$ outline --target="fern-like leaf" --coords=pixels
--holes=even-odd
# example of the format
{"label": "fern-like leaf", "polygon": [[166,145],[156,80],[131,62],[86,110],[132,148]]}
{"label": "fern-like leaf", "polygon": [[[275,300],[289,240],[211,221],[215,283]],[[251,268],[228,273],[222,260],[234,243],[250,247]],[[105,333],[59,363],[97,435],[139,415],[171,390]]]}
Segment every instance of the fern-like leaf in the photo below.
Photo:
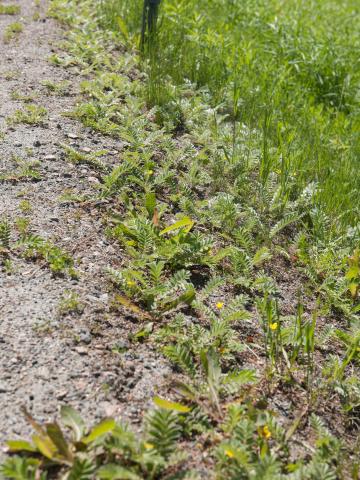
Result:
{"label": "fern-like leaf", "polygon": [[173,363],[179,367],[192,378],[195,377],[196,372],[195,365],[192,354],[190,349],[186,344],[181,345],[179,344],[174,346],[168,346],[164,348],[164,353]]}
{"label": "fern-like leaf", "polygon": [[175,449],[176,447],[176,443],[179,439],[181,434],[181,429],[179,421],[179,415],[172,411],[161,409],[156,409],[147,417],[148,429],[148,442],[153,445],[155,448],[163,457],[168,458]]}

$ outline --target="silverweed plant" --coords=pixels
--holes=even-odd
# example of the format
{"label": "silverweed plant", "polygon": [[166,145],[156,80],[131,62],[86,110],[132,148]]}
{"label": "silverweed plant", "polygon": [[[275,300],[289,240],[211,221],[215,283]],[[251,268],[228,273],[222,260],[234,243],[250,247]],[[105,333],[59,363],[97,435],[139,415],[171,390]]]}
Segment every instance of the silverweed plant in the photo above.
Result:
{"label": "silverweed plant", "polygon": [[[358,5],[352,0],[302,3],[294,0],[282,4],[279,0],[160,2],[155,42],[140,53],[143,1],[104,0],[100,2],[53,0],[50,14],[68,24],[69,34],[66,51],[51,59],[59,66],[74,65],[83,74],[82,99],[68,116],[122,144],[120,154],[109,161],[105,154],[84,154],[64,145],[66,156],[74,165],[86,164],[100,182],[89,198],[102,217],[106,236],[119,252],[119,259],[108,265],[110,309],[139,323],[129,335],[129,349],[136,351],[139,343],[158,350],[168,361],[169,371],[161,396],[153,398],[156,408],[145,413],[143,427],[136,435],[113,420],[106,419],[94,430],[87,429],[81,420],[75,440],[54,424],[45,425],[32,443],[9,444],[14,455],[3,463],[3,472],[11,478],[24,471],[31,479],[53,474],[70,478],[259,479],[357,479],[359,472],[357,427],[359,415],[359,308],[358,283],[359,212],[357,127],[358,123]],[[24,249],[41,261],[57,259],[67,272],[73,264],[50,244],[26,234]],[[124,355],[123,348],[114,348],[114,355]],[[121,54],[114,56],[114,45]]]}

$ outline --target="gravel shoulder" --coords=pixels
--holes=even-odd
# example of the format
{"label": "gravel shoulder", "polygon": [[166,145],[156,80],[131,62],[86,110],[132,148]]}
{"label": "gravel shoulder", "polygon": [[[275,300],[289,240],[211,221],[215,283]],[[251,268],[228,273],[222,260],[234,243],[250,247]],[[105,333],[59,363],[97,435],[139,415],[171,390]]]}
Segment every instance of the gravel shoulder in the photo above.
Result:
{"label": "gravel shoulder", "polygon": [[[0,181],[0,217],[7,217],[12,225],[25,217],[30,223],[30,230],[70,254],[74,259],[79,279],[54,276],[44,262],[13,256],[11,273],[0,269],[0,445],[6,439],[27,436],[30,430],[19,410],[23,404],[38,420],[47,420],[54,417],[61,404],[68,404],[78,409],[92,423],[107,414],[136,421],[147,400],[154,394],[154,385],[160,385],[168,370],[167,365],[160,360],[158,354],[140,346],[134,354],[130,349],[121,358],[111,350],[118,342],[127,345],[128,332],[136,327],[110,309],[108,285],[104,276],[106,266],[119,260],[117,248],[104,236],[101,219],[91,204],[79,206],[72,202],[60,199],[65,193],[73,192],[79,195],[91,194],[98,181],[85,166],[75,166],[65,160],[63,144],[89,152],[105,149],[110,152],[106,160],[110,162],[121,154],[121,146],[115,141],[92,133],[64,114],[73,108],[79,91],[79,79],[76,73],[57,68],[48,61],[63,38],[61,28],[52,20],[46,17],[46,2],[40,1],[40,8],[26,0],[17,1],[22,13],[14,16],[0,15],[0,129],[4,134],[0,144],[0,175],[16,170],[19,160],[39,162],[40,179],[36,181]],[[9,124],[8,120],[17,110],[26,108],[25,97],[32,97],[31,103],[46,108],[47,116],[42,125]],[[81,307],[81,313],[61,313],[59,305],[68,292],[76,294]],[[43,81],[57,82],[68,81],[67,96],[50,95]],[[8,43],[3,42],[6,26],[19,21],[23,26],[23,31]],[[12,241],[18,240],[16,226],[12,232]]]}

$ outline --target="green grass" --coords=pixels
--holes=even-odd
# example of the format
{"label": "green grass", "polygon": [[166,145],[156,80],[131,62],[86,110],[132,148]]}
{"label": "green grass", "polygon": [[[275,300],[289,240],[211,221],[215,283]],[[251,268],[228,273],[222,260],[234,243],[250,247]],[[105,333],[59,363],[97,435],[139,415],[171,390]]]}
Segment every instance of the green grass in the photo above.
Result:
{"label": "green grass", "polygon": [[[234,479],[354,479],[358,477],[360,383],[359,378],[360,329],[359,190],[358,127],[359,123],[358,6],[355,2],[275,0],[162,2],[157,39],[140,55],[141,1],[105,0],[94,6],[94,2],[57,0],[52,3],[52,14],[70,26],[64,62],[60,56],[58,64],[73,64],[88,78],[81,85],[83,97],[70,115],[88,127],[123,142],[124,148],[115,164],[103,163],[97,153],[86,155],[64,146],[69,161],[92,169],[100,181],[93,195],[94,204],[107,201],[106,234],[119,250],[121,269],[110,264],[107,271],[112,290],[111,309],[135,317],[139,325],[129,333],[130,351],[140,342],[160,351],[174,369],[162,397],[153,398],[154,407],[144,417],[142,432],[135,434],[110,419],[91,432],[75,412],[63,411],[63,424],[73,426],[74,436],[65,439],[57,427],[45,426],[35,444],[11,444],[14,452],[32,451],[32,462],[24,456],[7,459],[2,470],[12,479],[19,470],[33,477],[47,469],[47,463],[40,463],[45,451],[72,478],[199,478]],[[36,241],[38,257],[48,254],[49,245]],[[8,243],[6,224],[3,236]]]}
{"label": "green grass", "polygon": [[[235,129],[244,123],[248,128],[257,130],[262,166],[262,181],[266,181],[269,173],[278,172],[283,196],[292,197],[312,181],[316,184],[316,205],[332,217],[333,227],[358,224],[359,184],[359,89],[360,75],[358,51],[360,47],[357,25],[360,20],[360,7],[357,1],[349,0],[341,3],[333,0],[304,2],[296,0],[286,2],[257,0],[247,2],[220,0],[215,2],[193,1],[175,3],[171,0],[163,0],[160,11],[158,40],[149,64],[148,100],[153,105],[160,105],[160,116],[165,118],[174,105],[181,111],[181,94],[190,84],[207,92],[209,103],[228,116],[228,123],[234,122],[235,138],[241,140]],[[133,2],[106,0],[99,5],[100,26],[114,30],[123,38],[124,27],[120,31],[118,17],[125,23],[128,31],[138,42],[142,2],[138,0]],[[234,141],[235,156],[240,156]],[[295,185],[289,180],[296,175]]]}
{"label": "green grass", "polygon": [[19,22],[14,22],[9,25],[5,28],[3,37],[4,43],[8,43],[13,40],[18,38],[21,33],[22,33],[23,29],[23,25]]}
{"label": "green grass", "polygon": [[21,10],[19,5],[4,5],[0,4],[0,15],[15,15],[19,14]]}
{"label": "green grass", "polygon": [[16,110],[12,116],[8,117],[7,121],[11,124],[21,124],[34,125],[32,126],[39,125],[43,125],[47,118],[48,114],[47,110],[43,107],[35,104],[28,104],[22,109]]}

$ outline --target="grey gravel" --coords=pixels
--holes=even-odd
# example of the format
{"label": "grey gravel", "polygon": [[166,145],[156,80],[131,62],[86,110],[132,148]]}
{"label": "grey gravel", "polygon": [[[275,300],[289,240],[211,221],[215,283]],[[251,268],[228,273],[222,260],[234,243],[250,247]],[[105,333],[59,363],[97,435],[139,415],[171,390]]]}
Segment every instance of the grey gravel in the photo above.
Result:
{"label": "grey gravel", "polygon": [[[46,61],[52,53],[62,53],[55,47],[63,42],[65,34],[52,18],[44,22],[34,21],[35,2],[17,0],[22,12],[20,16],[0,16],[0,32],[15,21],[21,21],[25,28],[18,41],[4,44],[0,33],[0,57],[7,60],[0,63],[0,130],[7,134],[0,145],[0,173],[14,168],[12,157],[15,147],[21,149],[16,153],[25,159],[41,161],[39,182],[1,183],[0,188],[0,218],[4,215],[12,221],[25,214],[19,209],[19,202],[26,199],[33,209],[26,215],[30,222],[31,232],[55,244],[73,257],[80,279],[76,281],[66,276],[55,277],[44,261],[11,255],[13,271],[9,274],[0,268],[0,449],[6,439],[22,437],[29,438],[32,430],[21,414],[21,406],[25,405],[38,421],[48,421],[58,415],[60,405],[68,404],[79,410],[90,425],[109,413],[128,420],[131,407],[139,414],[147,406],[169,371],[168,363],[156,359],[156,355],[148,345],[136,345],[126,344],[126,348],[137,350],[137,354],[128,357],[125,370],[121,367],[125,354],[113,353],[109,346],[119,343],[138,327],[110,308],[112,295],[104,272],[108,266],[119,266],[119,247],[106,240],[101,215],[97,210],[106,207],[106,202],[95,202],[92,208],[83,209],[75,203],[60,200],[66,191],[92,196],[97,190],[98,179],[88,170],[85,178],[81,178],[80,169],[65,160],[61,144],[69,144],[70,139],[79,139],[83,151],[90,152],[94,142],[101,150],[121,151],[122,146],[119,141],[98,135],[95,141],[91,131],[63,113],[72,111],[78,99],[73,95],[59,97],[47,94],[41,83],[45,79],[55,82],[70,80],[70,91],[78,92],[81,78],[75,70],[58,68]],[[36,103],[45,107],[50,115],[46,126],[15,125],[11,128],[5,120],[19,108],[19,102],[11,100],[11,92],[15,89],[22,92],[31,91],[36,93]],[[59,305],[66,290],[76,292],[84,308],[83,312],[60,316]],[[110,166],[119,161],[118,157],[108,154],[102,158]],[[19,71],[18,77],[7,82],[4,74],[8,71]],[[46,0],[40,0],[41,17],[45,17],[48,7]],[[119,394],[120,386],[128,378],[132,380],[125,393]],[[155,371],[148,370],[143,366],[155,361],[157,366]],[[105,389],[106,377],[104,373],[109,371],[110,389]],[[12,234],[12,242],[18,238],[15,227]]]}

